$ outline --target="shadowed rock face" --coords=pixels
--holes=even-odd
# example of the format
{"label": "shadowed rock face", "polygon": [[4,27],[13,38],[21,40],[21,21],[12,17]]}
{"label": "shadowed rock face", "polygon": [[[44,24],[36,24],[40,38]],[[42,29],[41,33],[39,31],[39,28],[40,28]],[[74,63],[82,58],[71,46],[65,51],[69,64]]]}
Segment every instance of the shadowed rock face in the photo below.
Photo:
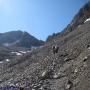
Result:
{"label": "shadowed rock face", "polygon": [[[27,87],[27,90],[90,90],[90,21],[86,22],[81,24],[83,25],[77,26],[75,23],[73,24],[72,23],[69,25],[73,26],[75,24],[76,25],[74,29],[75,30],[73,30],[69,32],[68,31],[68,30],[63,31],[61,34],[54,35],[54,38],[46,43],[43,47],[35,49],[27,54],[23,55],[23,56],[18,58],[12,59],[12,61],[8,63],[0,64],[0,86],[4,86],[9,83],[10,85],[13,84],[20,87]],[[55,46],[56,44],[59,48],[57,53],[53,54],[53,51],[52,46]],[[90,3],[89,3],[85,5],[83,8],[88,7],[86,6],[90,4]],[[87,10],[87,15],[89,15],[90,12],[88,11]],[[74,19],[77,18],[78,16],[76,16],[80,14],[77,14]],[[75,21],[75,22],[79,20],[76,19]],[[79,16],[80,18],[83,15]],[[82,9],[82,8],[80,9],[81,11]],[[85,21],[84,19],[83,22]],[[67,31],[68,33],[66,34]],[[86,9],[88,10],[90,9]]]}

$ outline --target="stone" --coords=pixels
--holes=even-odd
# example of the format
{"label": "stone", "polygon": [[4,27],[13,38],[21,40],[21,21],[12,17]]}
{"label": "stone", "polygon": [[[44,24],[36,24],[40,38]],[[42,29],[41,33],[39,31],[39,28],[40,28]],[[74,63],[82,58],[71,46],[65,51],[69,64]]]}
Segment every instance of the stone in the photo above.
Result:
{"label": "stone", "polygon": [[49,78],[49,80],[52,76],[53,72],[52,70],[47,70],[43,72],[41,76],[42,79],[46,79]]}
{"label": "stone", "polygon": [[86,55],[83,59],[84,63],[88,58]]}
{"label": "stone", "polygon": [[43,90],[44,89],[42,85],[39,89],[39,90]]}
{"label": "stone", "polygon": [[72,60],[69,58],[65,58],[64,61],[66,62]]}
{"label": "stone", "polygon": [[57,79],[59,77],[56,73],[53,77],[55,79]]}
{"label": "stone", "polygon": [[76,69],[75,67],[74,73],[77,73],[78,71],[77,67]]}
{"label": "stone", "polygon": [[59,73],[56,74],[56,72],[53,76],[53,79],[56,79],[60,78],[61,74]]}
{"label": "stone", "polygon": [[73,84],[69,79],[66,85],[65,90],[68,90],[72,88]]}
{"label": "stone", "polygon": [[32,90],[36,90],[34,89],[32,88]]}
{"label": "stone", "polygon": [[24,90],[24,87],[20,87],[20,90]]}

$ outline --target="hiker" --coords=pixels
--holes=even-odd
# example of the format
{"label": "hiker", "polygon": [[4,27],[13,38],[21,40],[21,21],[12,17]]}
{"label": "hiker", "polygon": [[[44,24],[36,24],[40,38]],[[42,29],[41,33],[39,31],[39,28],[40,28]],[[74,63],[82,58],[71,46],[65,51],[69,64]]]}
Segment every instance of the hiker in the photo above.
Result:
{"label": "hiker", "polygon": [[54,54],[58,53],[59,47],[58,46],[54,46],[52,47],[53,51],[53,55]]}

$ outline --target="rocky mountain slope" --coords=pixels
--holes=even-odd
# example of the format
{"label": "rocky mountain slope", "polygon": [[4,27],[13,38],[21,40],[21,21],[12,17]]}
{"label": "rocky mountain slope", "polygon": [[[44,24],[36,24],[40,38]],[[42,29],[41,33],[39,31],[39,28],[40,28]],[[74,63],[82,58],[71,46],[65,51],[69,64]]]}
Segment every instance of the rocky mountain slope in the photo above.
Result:
{"label": "rocky mountain slope", "polygon": [[53,41],[54,39],[55,37],[55,39],[58,38],[56,39],[61,38],[74,30],[78,27],[82,25],[83,23],[84,25],[85,20],[89,18],[90,16],[90,0],[88,3],[84,5],[74,17],[70,24],[68,24],[68,26],[61,32],[48,37],[47,39],[47,43],[49,40],[49,43]]}
{"label": "rocky mountain slope", "polygon": [[[83,15],[79,16],[80,15],[79,13],[83,13],[82,8],[80,10],[78,14],[76,15],[72,21],[64,31],[53,36],[49,37],[47,41],[43,47],[40,47],[20,57],[13,59],[6,63],[7,62],[2,63],[0,66],[0,86],[7,86],[5,85],[18,86],[23,88],[19,90],[22,90],[45,90],[90,90],[90,17],[90,11],[89,13],[90,7],[90,2],[83,7],[84,11],[85,9],[84,15],[86,16],[88,16],[83,19]],[[55,46],[59,47],[58,51],[54,53],[52,47]],[[70,29],[72,26],[72,30]],[[88,6],[88,10],[87,8]]]}
{"label": "rocky mountain slope", "polygon": [[17,31],[10,31],[12,32],[0,33],[0,44],[4,45],[5,46],[12,47],[10,46],[22,47],[29,48],[33,47],[37,47],[42,45],[45,43],[42,41],[37,39],[28,33],[27,32]]}

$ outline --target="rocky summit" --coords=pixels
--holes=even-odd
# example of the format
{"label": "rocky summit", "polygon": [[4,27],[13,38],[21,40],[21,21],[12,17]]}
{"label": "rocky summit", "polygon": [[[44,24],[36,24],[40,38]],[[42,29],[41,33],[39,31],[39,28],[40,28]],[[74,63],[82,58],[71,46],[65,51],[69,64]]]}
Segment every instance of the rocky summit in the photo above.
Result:
{"label": "rocky summit", "polygon": [[[90,90],[90,2],[87,3],[87,4],[82,7],[68,26],[60,33],[58,33],[48,37],[47,41],[45,42],[44,46],[37,48],[27,53],[20,57],[16,58],[13,59],[9,62],[0,63],[0,87],[5,87],[9,86],[9,88],[13,86],[14,87],[19,87],[20,90]],[[6,89],[4,90],[9,90],[7,89]]]}
{"label": "rocky summit", "polygon": [[17,47],[30,48],[34,47],[38,47],[44,44],[44,41],[40,40],[39,40],[33,36],[28,33],[27,32],[18,30],[19,31],[12,31],[4,33],[0,33],[0,44],[1,44],[8,47],[15,47],[13,48]]}

